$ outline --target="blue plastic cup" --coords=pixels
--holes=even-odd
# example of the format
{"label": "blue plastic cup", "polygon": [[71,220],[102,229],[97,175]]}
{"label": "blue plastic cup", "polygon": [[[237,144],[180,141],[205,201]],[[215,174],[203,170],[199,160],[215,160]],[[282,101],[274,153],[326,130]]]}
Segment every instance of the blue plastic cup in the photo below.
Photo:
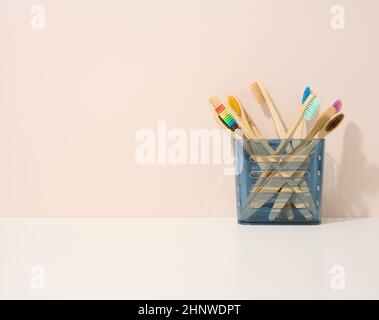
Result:
{"label": "blue plastic cup", "polygon": [[324,156],[325,139],[303,140],[235,140],[236,178],[236,186],[238,221],[241,224],[320,224],[322,213],[322,200]]}

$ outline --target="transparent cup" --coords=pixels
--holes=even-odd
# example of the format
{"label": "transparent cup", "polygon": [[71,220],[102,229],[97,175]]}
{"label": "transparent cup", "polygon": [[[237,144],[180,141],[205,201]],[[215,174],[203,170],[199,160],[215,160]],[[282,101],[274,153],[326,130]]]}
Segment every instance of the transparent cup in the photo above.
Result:
{"label": "transparent cup", "polygon": [[286,140],[241,140],[235,140],[236,180],[238,223],[243,224],[321,224],[322,208],[323,177],[325,140],[323,139],[304,140],[300,139]]}

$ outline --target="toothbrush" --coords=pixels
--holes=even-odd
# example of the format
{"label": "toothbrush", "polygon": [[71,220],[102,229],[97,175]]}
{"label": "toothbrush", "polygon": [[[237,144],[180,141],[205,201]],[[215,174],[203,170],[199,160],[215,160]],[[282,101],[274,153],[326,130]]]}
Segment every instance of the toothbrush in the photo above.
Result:
{"label": "toothbrush", "polygon": [[[238,125],[238,121],[243,128],[244,126],[241,120],[236,120],[233,115],[230,114],[225,108],[218,97],[213,97],[209,99],[212,109],[214,113],[215,119],[220,129],[230,129],[231,139],[235,140],[237,134],[242,140],[246,138],[246,131],[236,131],[241,127]],[[243,147],[250,157],[254,152],[250,145],[246,144],[242,142]],[[245,115],[242,108],[239,110],[235,110],[243,116]],[[220,107],[223,106],[224,108]]]}
{"label": "toothbrush", "polygon": [[[262,139],[262,136],[258,128],[252,118],[245,112],[244,108],[238,98],[237,98],[233,96],[228,96],[228,102],[231,107],[237,115],[241,117],[241,120],[246,119],[248,124],[249,124],[254,134],[257,139]],[[244,116],[243,118],[243,114],[244,112]]]}
{"label": "toothbrush", "polygon": [[[247,139],[252,140],[257,139],[254,133],[247,120],[247,117],[244,109],[238,105],[238,108],[236,108],[236,111],[241,114],[242,118],[241,118],[235,113],[231,107],[222,104],[222,103],[218,97],[213,97],[209,99],[211,104],[224,122],[225,122],[227,126],[235,130],[239,127],[243,132]],[[269,144],[264,140],[262,143],[264,147],[271,155],[274,151]]]}
{"label": "toothbrush", "polygon": [[310,121],[315,113],[316,113],[321,103],[318,97],[313,93],[311,93],[302,105],[302,109],[297,119],[291,128],[286,134],[285,139],[291,139],[293,136],[298,127],[304,119],[308,121]]}
{"label": "toothbrush", "polygon": [[225,124],[230,130],[235,131],[238,127],[238,125],[235,119],[230,114],[226,109],[219,99],[215,97],[209,99],[210,103],[214,107],[216,112],[218,116]]}
{"label": "toothbrush", "polygon": [[[209,101],[214,110],[217,114],[220,121],[218,121],[219,126],[222,125],[233,132],[232,137],[234,140],[236,130],[240,128],[242,129],[242,135],[240,131],[237,135],[243,140],[244,138],[251,139],[255,138],[254,134],[249,126],[246,125],[244,121],[243,121],[234,113],[232,109],[222,104],[221,100],[217,97],[211,97]],[[253,152],[250,146],[244,143],[243,142],[243,147],[250,157],[253,153]]]}
{"label": "toothbrush", "polygon": [[[269,109],[270,112],[274,122],[275,127],[280,139],[284,139],[287,133],[281,118],[279,114],[268,93],[262,84],[258,81],[256,81],[251,85],[251,89],[257,101],[261,104],[266,104]],[[275,152],[270,145],[270,149],[274,152],[270,152],[270,154],[274,154]],[[262,137],[259,138],[262,139]]]}
{"label": "toothbrush", "polygon": [[[232,104],[232,108],[226,106],[221,103],[220,99],[216,97],[212,97],[209,101],[219,115],[227,127],[228,127],[233,131],[237,129],[238,127],[242,128],[243,132],[247,139],[251,140],[254,139],[259,139],[253,129],[250,125],[247,114],[244,109],[240,104],[237,99],[231,99]],[[265,149],[268,153],[272,155],[275,151],[271,147],[265,140],[262,140],[262,144]],[[257,130],[258,136],[261,137],[258,128]],[[231,121],[229,126],[227,121]],[[237,116],[241,114],[241,117]]]}
{"label": "toothbrush", "polygon": [[319,132],[316,136],[317,139],[323,139],[338,127],[343,120],[345,116],[343,113],[339,113],[335,115],[334,115]]}
{"label": "toothbrush", "polygon": [[286,133],[286,129],[280,116],[271,99],[269,95],[263,86],[258,80],[251,85],[251,89],[258,103],[263,104],[261,105],[266,104],[270,112],[273,119],[275,128],[278,135],[280,139],[284,138]]}
{"label": "toothbrush", "polygon": [[209,99],[209,101],[214,108],[216,112],[219,116],[233,132],[235,130],[239,127],[243,130],[244,135],[249,139],[253,139],[255,138],[254,133],[250,127],[238,117],[232,109],[226,105],[222,104],[221,100],[217,97],[213,97]]}
{"label": "toothbrush", "polygon": [[299,125],[303,119],[310,121],[317,111],[319,107],[321,102],[319,98],[312,92],[308,97],[304,103],[302,105],[302,109],[297,119],[291,128],[287,133],[285,137],[278,147],[277,149],[277,153],[281,153],[286,147],[290,141]]}
{"label": "toothbrush", "polygon": [[237,98],[233,97],[234,96],[229,96],[228,99],[230,105],[236,114],[240,116],[242,121],[245,125],[250,127],[254,133],[254,139],[258,139],[265,149],[272,156],[275,152],[269,144],[264,140],[260,132],[252,118],[250,117],[249,116],[244,108]]}
{"label": "toothbrush", "polygon": [[[303,131],[304,124],[304,120],[303,120],[296,131],[294,135],[294,139],[300,139]],[[312,92],[309,86],[304,90],[304,91],[302,99],[302,104],[304,104],[304,103],[311,93]]]}
{"label": "toothbrush", "polygon": [[[300,139],[302,135],[304,124],[304,120],[303,120],[294,134],[294,139]],[[302,104],[304,104],[304,103],[312,92],[310,87],[308,86],[307,86],[304,91],[302,99]],[[290,204],[288,202],[287,204],[288,209],[287,218],[290,220],[294,219],[294,213]]]}

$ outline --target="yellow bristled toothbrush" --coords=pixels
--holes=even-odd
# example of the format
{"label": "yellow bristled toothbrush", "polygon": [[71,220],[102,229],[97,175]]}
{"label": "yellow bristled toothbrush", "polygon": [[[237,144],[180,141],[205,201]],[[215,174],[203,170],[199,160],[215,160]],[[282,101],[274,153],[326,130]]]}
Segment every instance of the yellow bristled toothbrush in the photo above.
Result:
{"label": "yellow bristled toothbrush", "polygon": [[228,102],[230,106],[234,111],[237,115],[241,117],[241,121],[245,119],[250,126],[254,134],[256,139],[262,139],[262,136],[257,126],[253,120],[247,113],[245,109],[239,99],[233,96],[228,96]]}
{"label": "yellow bristled toothbrush", "polygon": [[248,115],[245,109],[237,98],[233,96],[229,96],[228,99],[229,104],[233,110],[236,114],[236,115],[240,116],[242,122],[247,126],[251,127],[251,128],[254,133],[255,137],[254,139],[257,139],[261,141],[259,141],[265,149],[272,156],[275,152],[269,144],[263,138],[260,132],[252,118]]}

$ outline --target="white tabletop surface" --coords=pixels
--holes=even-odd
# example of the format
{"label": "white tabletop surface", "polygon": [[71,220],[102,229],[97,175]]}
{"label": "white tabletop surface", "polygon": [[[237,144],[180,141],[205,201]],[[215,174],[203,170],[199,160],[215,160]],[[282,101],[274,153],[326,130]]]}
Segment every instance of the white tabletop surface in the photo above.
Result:
{"label": "white tabletop surface", "polygon": [[379,298],[379,218],[357,219],[325,222],[320,226],[240,226],[232,218],[142,219],[20,219],[0,219],[0,299],[26,298],[39,299],[45,298],[154,299],[256,299],[299,298],[304,299]]}

